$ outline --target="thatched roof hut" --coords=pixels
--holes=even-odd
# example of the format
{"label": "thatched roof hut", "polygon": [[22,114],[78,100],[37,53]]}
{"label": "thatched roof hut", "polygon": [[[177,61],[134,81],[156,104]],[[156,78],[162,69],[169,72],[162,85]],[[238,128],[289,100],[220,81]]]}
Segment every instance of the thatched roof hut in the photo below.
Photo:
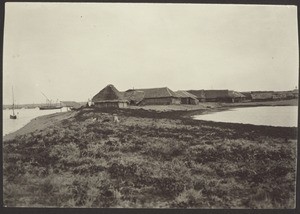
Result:
{"label": "thatched roof hut", "polygon": [[204,90],[205,97],[206,101],[212,101],[229,102],[238,102],[244,100],[245,100],[246,96],[238,92],[231,90]]}
{"label": "thatched roof hut", "polygon": [[129,101],[130,104],[133,105],[137,105],[144,99],[145,93],[145,92],[132,89],[133,90],[129,89],[131,90],[128,90],[124,92],[123,93],[124,98]]}
{"label": "thatched roof hut", "polygon": [[205,95],[206,100],[207,99],[211,99],[226,98],[230,98],[229,95],[229,91],[227,90],[206,90],[204,91]]}
{"label": "thatched roof hut", "polygon": [[127,107],[128,100],[125,99],[123,95],[123,93],[119,92],[113,85],[109,84],[104,88],[97,94],[92,98],[92,102],[94,103],[96,107],[115,107],[122,108]]}
{"label": "thatched roof hut", "polygon": [[196,95],[190,93],[186,91],[178,90],[180,91],[177,91],[175,92],[177,96],[181,99],[181,104],[191,104],[195,105],[199,103],[199,102]]}
{"label": "thatched roof hut", "polygon": [[205,101],[205,95],[204,90],[188,90],[187,92],[196,96],[198,100],[202,102]]}
{"label": "thatched roof hut", "polygon": [[251,97],[253,101],[264,101],[273,100],[273,96],[274,92],[272,91],[254,91],[252,92],[251,93]]}
{"label": "thatched roof hut", "polygon": [[297,88],[293,90],[292,93],[294,96],[294,98],[298,98],[299,94],[299,88],[298,90]]}
{"label": "thatched roof hut", "polygon": [[251,100],[251,92],[239,92],[244,95],[246,100]]}
{"label": "thatched roof hut", "polygon": [[186,91],[180,90],[176,91],[175,90],[176,95],[181,98],[184,97],[189,97],[195,99],[197,99],[197,96]]}
{"label": "thatched roof hut", "polygon": [[274,100],[282,100],[287,99],[287,92],[283,91],[277,91],[273,93],[272,98]]}
{"label": "thatched roof hut", "polygon": [[166,87],[161,87],[163,88],[158,88],[138,89],[131,89],[126,91],[125,93],[132,94],[134,93],[135,90],[135,94],[133,97],[134,97],[139,100],[139,104],[144,105],[165,105],[176,104],[180,104],[180,98],[170,89]]}
{"label": "thatched roof hut", "polygon": [[155,88],[141,89],[137,89],[137,91],[143,91],[145,94],[144,98],[156,98],[173,97],[178,97],[175,92],[174,92],[167,87],[164,87],[160,88]]}
{"label": "thatched roof hut", "polygon": [[245,98],[247,97],[243,94],[239,92],[230,90],[228,91],[229,97],[234,98]]}

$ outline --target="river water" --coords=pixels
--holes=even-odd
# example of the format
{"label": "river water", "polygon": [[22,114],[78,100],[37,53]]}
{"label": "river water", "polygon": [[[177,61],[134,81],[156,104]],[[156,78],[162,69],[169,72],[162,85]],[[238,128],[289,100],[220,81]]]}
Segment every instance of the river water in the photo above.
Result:
{"label": "river water", "polygon": [[[297,127],[298,123],[297,121],[298,115],[298,106],[269,106],[267,107],[249,107],[237,108],[225,111],[217,112],[209,114],[201,115],[197,115],[192,118],[199,120],[203,120],[220,122],[239,123],[259,125],[278,126],[293,127]],[[15,131],[21,128],[28,123],[33,119],[39,116],[46,115],[59,112],[64,112],[68,110],[66,108],[51,110],[40,110],[37,108],[33,109],[16,109],[15,112],[18,118],[15,121],[9,118],[10,114],[12,114],[12,110],[3,110],[3,136],[7,134]]]}
{"label": "river water", "polygon": [[16,120],[10,119],[10,114],[12,114],[12,110],[3,110],[3,136],[10,133],[15,131],[21,128],[28,123],[33,119],[39,116],[46,115],[59,112],[63,112],[67,111],[67,108],[58,109],[50,110],[40,110],[37,108],[33,109],[16,109],[15,112],[16,116],[17,114],[17,118]]}
{"label": "river water", "polygon": [[202,120],[219,122],[238,123],[260,125],[274,126],[293,127],[298,127],[298,106],[268,106],[266,107],[247,107],[231,109],[226,111],[217,112],[209,114],[201,115],[197,115],[192,118],[198,120]]}

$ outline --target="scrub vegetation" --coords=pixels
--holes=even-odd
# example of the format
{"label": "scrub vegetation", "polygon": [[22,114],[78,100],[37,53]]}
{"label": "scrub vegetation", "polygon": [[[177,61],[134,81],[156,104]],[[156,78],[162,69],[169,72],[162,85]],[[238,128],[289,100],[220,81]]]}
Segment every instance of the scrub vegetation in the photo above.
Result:
{"label": "scrub vegetation", "polygon": [[[259,126],[198,121],[190,119],[185,111],[158,112],[140,109],[113,110],[105,111],[84,109],[79,111],[56,114],[56,121],[46,127],[5,139],[3,143],[4,205],[9,207],[18,206],[43,207],[97,207],[194,208],[295,208],[295,180],[297,128]],[[113,114],[117,114],[120,123],[113,123]]]}

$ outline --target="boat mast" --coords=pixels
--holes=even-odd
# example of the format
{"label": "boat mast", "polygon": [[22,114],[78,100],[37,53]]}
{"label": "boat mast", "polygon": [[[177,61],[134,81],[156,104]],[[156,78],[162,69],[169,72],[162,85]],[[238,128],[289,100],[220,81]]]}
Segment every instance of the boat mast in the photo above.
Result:
{"label": "boat mast", "polygon": [[46,106],[48,101],[49,105],[50,107],[51,105],[51,100],[42,92],[41,91],[42,95],[46,98]]}
{"label": "boat mast", "polygon": [[12,107],[13,111],[13,115],[15,115],[14,110],[14,93],[13,88],[12,86],[12,91],[13,103]]}

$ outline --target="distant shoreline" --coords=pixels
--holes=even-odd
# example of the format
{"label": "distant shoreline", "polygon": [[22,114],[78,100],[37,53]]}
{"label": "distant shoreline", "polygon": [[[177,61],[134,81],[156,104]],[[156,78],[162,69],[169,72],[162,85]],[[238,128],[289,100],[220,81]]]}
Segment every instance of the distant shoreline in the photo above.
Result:
{"label": "distant shoreline", "polygon": [[[33,109],[41,106],[45,106],[48,105],[44,103],[40,103],[38,104],[15,104],[15,109],[23,109],[21,108],[29,109]],[[12,109],[12,105],[10,104],[4,104],[3,106],[3,110],[8,109]],[[83,105],[87,103],[88,102],[77,102]],[[52,103],[52,105],[58,105],[61,103]]]}
{"label": "distant shoreline", "polygon": [[[266,106],[273,105],[298,105],[298,99],[288,99],[286,100],[279,100],[269,101],[251,102],[253,101],[245,102],[229,103],[209,102],[200,102],[199,105],[202,106],[206,104],[210,104],[214,106],[220,104],[226,106],[240,106],[238,107],[247,106],[259,106],[268,105]],[[19,104],[15,105],[15,109],[21,109],[23,108],[28,109],[32,109],[40,106],[44,106],[47,104],[43,103],[38,103],[40,104]],[[3,110],[12,108],[12,105],[10,104],[5,104],[1,107],[3,107]],[[77,102],[81,104],[86,104],[86,102]],[[180,105],[183,106],[190,106],[190,107],[195,105]],[[147,106],[143,106],[142,108],[145,107]],[[139,105],[138,108],[140,107]]]}
{"label": "distant shoreline", "polygon": [[[176,115],[171,117],[181,119],[179,118],[191,119],[192,116],[197,115],[213,113],[222,111],[226,111],[235,108],[251,107],[270,106],[298,106],[298,99],[291,100],[274,101],[262,102],[240,103],[223,103],[209,102],[201,103],[198,105],[177,105],[155,106],[132,106],[128,108],[132,110],[136,109],[140,109],[148,111],[154,111],[160,113],[169,113],[171,114],[176,113]],[[33,119],[28,123],[24,126],[16,131],[3,136],[3,140],[13,139],[14,137],[32,132],[36,130],[42,130],[47,127],[52,126],[56,123],[60,122],[66,118],[72,117],[78,111],[73,111],[71,112],[67,112],[48,114],[50,115],[39,116]]]}

